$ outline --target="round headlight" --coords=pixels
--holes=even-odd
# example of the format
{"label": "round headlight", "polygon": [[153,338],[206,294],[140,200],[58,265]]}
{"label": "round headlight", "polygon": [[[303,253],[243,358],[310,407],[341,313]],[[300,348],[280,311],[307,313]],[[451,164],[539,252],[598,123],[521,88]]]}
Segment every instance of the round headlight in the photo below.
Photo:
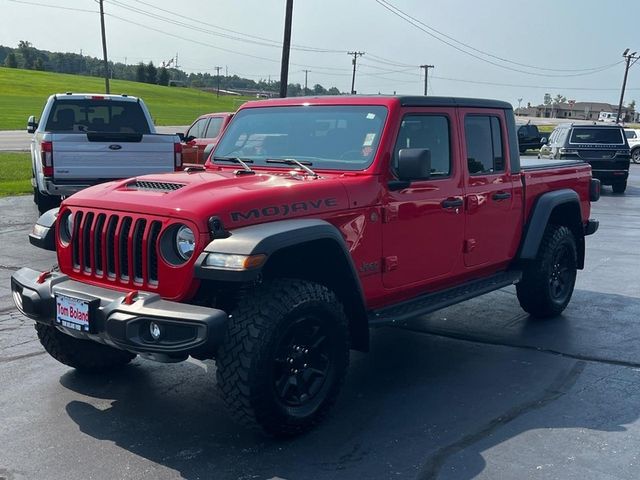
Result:
{"label": "round headlight", "polygon": [[195,237],[193,231],[189,228],[183,225],[177,230],[176,235],[176,250],[179,256],[184,260],[188,260],[194,252],[195,246]]}
{"label": "round headlight", "polygon": [[67,212],[61,220],[60,225],[61,230],[60,235],[61,240],[66,244],[70,243],[73,235],[74,221],[73,217],[74,217],[73,213]]}

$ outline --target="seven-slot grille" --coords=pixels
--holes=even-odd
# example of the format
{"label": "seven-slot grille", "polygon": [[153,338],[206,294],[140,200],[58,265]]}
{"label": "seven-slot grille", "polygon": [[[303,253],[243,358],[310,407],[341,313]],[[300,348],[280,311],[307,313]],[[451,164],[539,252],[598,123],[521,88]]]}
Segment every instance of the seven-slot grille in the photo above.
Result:
{"label": "seven-slot grille", "polygon": [[158,281],[158,240],[162,226],[161,221],[123,215],[78,211],[74,213],[73,231],[71,244],[73,265],[76,270],[98,277],[107,278],[126,284],[156,286]]}

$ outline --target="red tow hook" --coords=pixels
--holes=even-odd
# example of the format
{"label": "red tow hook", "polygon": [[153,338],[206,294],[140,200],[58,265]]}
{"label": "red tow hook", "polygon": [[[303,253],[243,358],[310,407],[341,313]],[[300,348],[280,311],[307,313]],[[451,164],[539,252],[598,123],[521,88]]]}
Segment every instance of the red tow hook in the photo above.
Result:
{"label": "red tow hook", "polygon": [[130,291],[125,297],[123,301],[123,304],[129,305],[133,304],[139,292],[140,291],[135,290],[134,291]]}
{"label": "red tow hook", "polygon": [[46,272],[42,272],[37,278],[36,283],[40,284],[44,283],[45,280],[52,275],[52,272],[50,271],[44,271]]}

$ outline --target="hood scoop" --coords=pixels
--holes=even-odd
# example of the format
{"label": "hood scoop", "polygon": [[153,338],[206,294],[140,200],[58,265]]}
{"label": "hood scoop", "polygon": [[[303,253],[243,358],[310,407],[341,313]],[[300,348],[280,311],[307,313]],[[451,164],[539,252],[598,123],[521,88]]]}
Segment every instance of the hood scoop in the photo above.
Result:
{"label": "hood scoop", "polygon": [[135,190],[153,191],[160,192],[169,192],[177,190],[187,185],[181,183],[167,182],[149,181],[137,180],[133,182],[126,185],[128,189]]}

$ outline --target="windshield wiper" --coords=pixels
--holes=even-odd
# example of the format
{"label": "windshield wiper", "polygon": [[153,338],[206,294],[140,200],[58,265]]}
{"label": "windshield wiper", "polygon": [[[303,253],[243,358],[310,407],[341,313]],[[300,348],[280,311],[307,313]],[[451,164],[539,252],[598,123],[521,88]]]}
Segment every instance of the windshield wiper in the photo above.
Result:
{"label": "windshield wiper", "polygon": [[307,173],[312,176],[316,178],[320,178],[320,176],[310,168],[306,165],[312,165],[312,162],[307,162],[309,161],[302,162],[292,158],[287,158],[283,159],[266,159],[266,163],[282,164],[289,165],[295,165],[301,168]]}
{"label": "windshield wiper", "polygon": [[255,171],[252,170],[248,164],[249,163],[253,163],[253,160],[247,159],[242,159],[238,157],[230,157],[214,156],[212,161],[224,161],[236,163],[240,164],[244,170],[237,173],[248,173],[255,174]]}

